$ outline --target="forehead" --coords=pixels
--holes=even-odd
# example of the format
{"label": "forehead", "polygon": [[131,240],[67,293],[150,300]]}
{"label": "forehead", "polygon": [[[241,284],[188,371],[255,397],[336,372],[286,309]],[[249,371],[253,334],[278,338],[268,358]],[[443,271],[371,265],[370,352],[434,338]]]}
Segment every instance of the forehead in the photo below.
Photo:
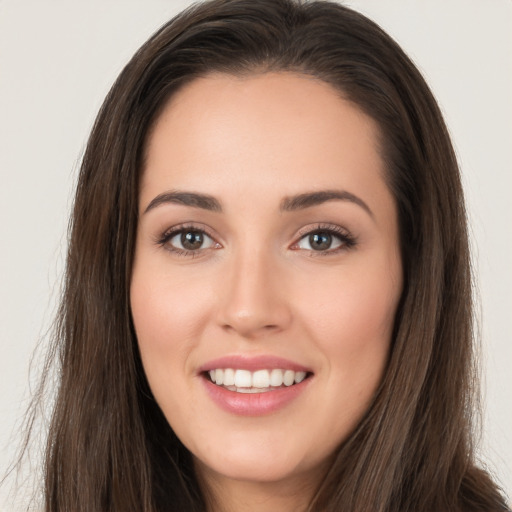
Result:
{"label": "forehead", "polygon": [[279,189],[281,196],[300,193],[304,190],[344,187],[359,189],[366,188],[366,195],[377,193],[370,185],[372,181],[382,186],[383,166],[378,149],[378,128],[375,122],[331,86],[315,78],[286,72],[281,72],[242,77],[218,74],[197,79],[184,87],[171,98],[157,120],[148,140],[145,169],[142,178],[141,199],[162,191],[157,188],[198,188],[207,193],[217,195],[228,188],[258,190],[263,194]]}

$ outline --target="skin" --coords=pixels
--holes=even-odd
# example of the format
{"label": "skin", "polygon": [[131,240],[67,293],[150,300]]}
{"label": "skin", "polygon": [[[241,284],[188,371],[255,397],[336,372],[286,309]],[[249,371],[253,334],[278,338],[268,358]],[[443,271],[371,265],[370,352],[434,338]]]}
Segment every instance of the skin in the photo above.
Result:
{"label": "skin", "polygon": [[[369,405],[385,370],[396,309],[402,288],[396,205],[383,177],[385,171],[378,150],[378,129],[374,122],[329,85],[310,77],[285,72],[261,74],[243,78],[217,74],[195,80],[172,98],[157,121],[148,141],[146,165],[141,179],[140,216],[131,286],[131,307],[144,368],[154,395],[174,431],[194,456],[198,475],[219,510],[303,510],[326,470],[338,445],[351,433]],[[283,408],[262,416],[240,416],[223,410],[209,397],[197,368],[213,359],[231,354],[280,356],[310,368],[313,374],[303,392]],[[218,200],[223,211],[212,211],[194,206],[165,202],[146,210],[156,196],[172,190],[208,194]],[[206,231],[209,237],[200,249],[186,254],[175,253],[176,237],[161,244],[163,234],[180,225]],[[280,211],[284,198],[320,190],[346,191],[361,200],[331,199],[303,209]],[[307,233],[319,228],[335,228],[354,238],[353,246],[335,238],[332,247],[324,251],[312,250]]]}

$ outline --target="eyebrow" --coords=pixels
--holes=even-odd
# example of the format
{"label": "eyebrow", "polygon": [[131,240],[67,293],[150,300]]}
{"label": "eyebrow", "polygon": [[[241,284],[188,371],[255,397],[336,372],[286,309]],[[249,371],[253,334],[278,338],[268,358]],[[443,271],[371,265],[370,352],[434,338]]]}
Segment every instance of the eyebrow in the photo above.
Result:
{"label": "eyebrow", "polygon": [[367,204],[359,197],[347,191],[341,190],[323,190],[313,192],[300,194],[295,196],[284,198],[280,206],[281,211],[289,212],[308,208],[322,204],[329,201],[338,200],[351,202],[361,207],[374,219],[374,214]]}
{"label": "eyebrow", "polygon": [[144,211],[144,214],[157,207],[164,204],[178,204],[217,212],[221,212],[222,208],[220,202],[214,197],[209,195],[191,192],[177,191],[167,191],[156,196],[149,204]]}
{"label": "eyebrow", "polygon": [[[305,209],[319,205],[329,201],[338,200],[351,202],[361,207],[373,218],[373,213],[367,204],[357,196],[347,191],[339,190],[324,190],[320,191],[310,192],[284,198],[281,202],[280,207],[280,211],[285,212],[290,212]],[[216,212],[222,212],[222,207],[219,201],[214,197],[210,195],[192,192],[178,191],[167,191],[156,196],[145,209],[144,214],[157,207],[164,204],[179,204]]]}

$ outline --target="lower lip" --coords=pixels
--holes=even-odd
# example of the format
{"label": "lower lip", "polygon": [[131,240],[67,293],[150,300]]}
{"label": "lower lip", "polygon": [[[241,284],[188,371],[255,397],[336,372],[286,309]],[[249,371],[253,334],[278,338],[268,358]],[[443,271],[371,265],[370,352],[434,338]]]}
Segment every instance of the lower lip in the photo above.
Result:
{"label": "lower lip", "polygon": [[300,383],[270,391],[259,393],[238,393],[212,383],[206,376],[203,380],[207,392],[212,400],[220,407],[224,410],[230,413],[245,416],[257,416],[269,414],[283,408],[299,396],[302,392],[306,390],[311,380],[311,377],[307,378]]}

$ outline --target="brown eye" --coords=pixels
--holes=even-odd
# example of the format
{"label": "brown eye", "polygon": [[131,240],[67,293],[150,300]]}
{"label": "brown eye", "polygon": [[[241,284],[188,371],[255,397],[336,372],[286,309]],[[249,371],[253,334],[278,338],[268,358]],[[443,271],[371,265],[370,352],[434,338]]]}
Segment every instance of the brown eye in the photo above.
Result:
{"label": "brown eye", "polygon": [[191,229],[182,229],[182,230],[175,232],[172,236],[168,238],[167,244],[172,250],[179,251],[198,251],[212,247],[216,244],[213,239],[201,230]]}
{"label": "brown eye", "polygon": [[294,245],[293,249],[305,250],[311,252],[324,253],[328,254],[335,253],[337,249],[349,248],[355,245],[355,241],[349,233],[341,232],[337,229],[333,229],[319,228],[303,235],[298,242]]}
{"label": "brown eye", "polygon": [[332,244],[333,238],[331,234],[326,232],[320,232],[314,233],[309,235],[308,240],[310,246],[312,250],[318,251],[322,251],[330,249]]}
{"label": "brown eye", "polygon": [[189,231],[185,232],[181,232],[180,241],[183,248],[187,250],[195,250],[200,249],[203,243],[204,237],[202,232],[196,231]]}

